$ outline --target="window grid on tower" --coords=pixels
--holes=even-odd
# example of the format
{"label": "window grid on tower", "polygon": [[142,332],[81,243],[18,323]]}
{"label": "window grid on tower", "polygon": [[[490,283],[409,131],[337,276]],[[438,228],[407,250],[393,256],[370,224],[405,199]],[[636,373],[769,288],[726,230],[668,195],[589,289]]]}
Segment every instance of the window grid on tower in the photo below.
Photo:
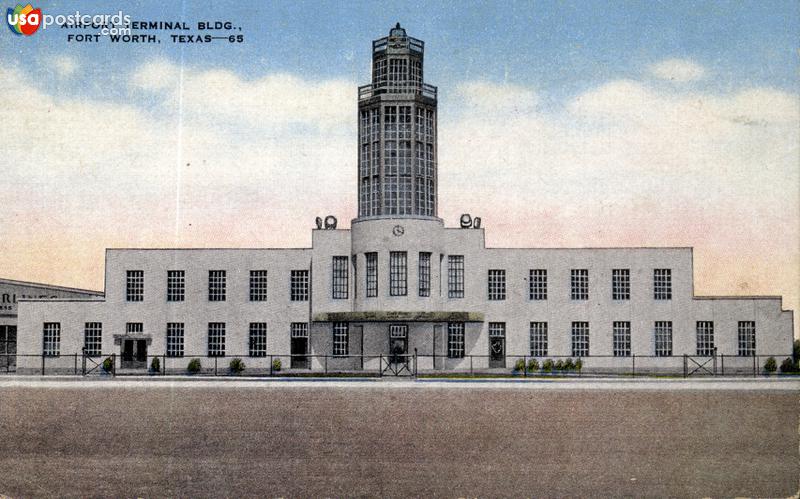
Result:
{"label": "window grid on tower", "polygon": [[661,357],[672,356],[672,321],[656,321],[654,327],[655,353],[656,357]]}
{"label": "window grid on tower", "polygon": [[504,269],[490,269],[488,272],[488,299],[493,301],[498,300],[506,300],[506,273]]}
{"label": "window grid on tower", "polygon": [[631,355],[631,326],[629,321],[613,321],[613,355],[616,357],[627,357]]}
{"label": "window grid on tower", "polygon": [[630,269],[612,269],[612,300],[630,300]]}
{"label": "window grid on tower", "polygon": [[399,106],[398,121],[398,133],[399,138],[404,139],[412,139],[412,123],[411,106]]}
{"label": "window grid on tower", "polygon": [[548,356],[548,322],[530,322],[530,355],[536,357]]}
{"label": "window grid on tower", "polygon": [[407,252],[390,252],[390,296],[407,296]]}
{"label": "window grid on tower", "polygon": [[365,288],[366,292],[366,297],[377,297],[378,293],[378,254],[375,252],[365,253],[366,265],[366,269],[365,274],[366,284]]}
{"label": "window grid on tower", "polygon": [[571,300],[588,300],[589,290],[589,284],[588,269],[571,269]]}
{"label": "window grid on tower", "polygon": [[431,281],[430,276],[431,270],[430,266],[431,256],[431,252],[419,252],[419,259],[418,276],[419,280],[419,297],[429,297],[430,293]]}

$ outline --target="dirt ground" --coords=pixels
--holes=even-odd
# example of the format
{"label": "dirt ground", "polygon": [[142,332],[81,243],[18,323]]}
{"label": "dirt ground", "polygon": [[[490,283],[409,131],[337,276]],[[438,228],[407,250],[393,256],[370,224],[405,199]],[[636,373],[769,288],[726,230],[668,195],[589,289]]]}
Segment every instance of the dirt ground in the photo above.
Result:
{"label": "dirt ground", "polygon": [[798,418],[800,397],[796,391],[684,391],[560,390],[424,387],[397,388],[378,383],[368,387],[327,386],[323,383],[316,387],[260,384],[252,388],[206,387],[155,385],[144,388],[62,388],[0,387],[0,494],[12,497],[155,497],[438,496],[442,497],[533,496],[788,496],[798,492]]}

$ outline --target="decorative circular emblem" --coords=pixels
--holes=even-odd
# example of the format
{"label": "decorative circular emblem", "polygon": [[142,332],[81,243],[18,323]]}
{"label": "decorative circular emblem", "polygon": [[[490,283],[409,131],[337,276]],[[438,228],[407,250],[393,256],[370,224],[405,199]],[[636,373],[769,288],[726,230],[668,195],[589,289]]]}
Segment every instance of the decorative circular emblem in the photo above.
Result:
{"label": "decorative circular emblem", "polygon": [[401,236],[404,234],[404,230],[403,226],[399,225],[395,225],[392,230],[392,233],[396,236]]}

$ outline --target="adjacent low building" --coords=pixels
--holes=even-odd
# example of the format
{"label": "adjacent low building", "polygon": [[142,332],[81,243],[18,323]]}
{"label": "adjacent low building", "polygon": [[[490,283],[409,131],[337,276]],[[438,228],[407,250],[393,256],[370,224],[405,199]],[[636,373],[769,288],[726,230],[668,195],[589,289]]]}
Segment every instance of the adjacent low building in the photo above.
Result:
{"label": "adjacent low building", "polygon": [[409,37],[399,25],[372,45],[372,83],[359,88],[358,176],[358,216],[348,229],[338,229],[335,218],[318,219],[309,249],[107,249],[104,295],[78,299],[23,300],[19,308],[19,351],[45,356],[19,359],[19,371],[70,371],[79,356],[95,365],[110,356],[117,369],[146,370],[157,356],[161,370],[184,371],[190,358],[199,358],[206,369],[239,356],[253,372],[274,369],[278,359],[282,370],[408,372],[413,361],[416,370],[510,370],[519,359],[580,358],[585,370],[628,370],[634,362],[640,370],[678,371],[691,359],[692,365],[704,366],[724,355],[729,370],[752,369],[755,355],[789,356],[793,337],[793,312],[781,310],[781,297],[694,297],[691,248],[633,248],[519,249],[487,248],[480,219],[465,214],[454,229],[438,218],[437,89],[423,81],[424,42]]}

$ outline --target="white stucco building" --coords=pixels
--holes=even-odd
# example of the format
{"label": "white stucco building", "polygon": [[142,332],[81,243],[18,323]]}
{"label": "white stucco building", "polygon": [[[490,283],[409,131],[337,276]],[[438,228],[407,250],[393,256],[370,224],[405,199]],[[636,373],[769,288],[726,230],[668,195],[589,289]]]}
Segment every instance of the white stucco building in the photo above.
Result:
{"label": "white stucco building", "polygon": [[[629,370],[633,361],[639,369],[680,371],[688,356],[700,364],[723,354],[728,369],[752,368],[754,355],[791,355],[793,335],[793,312],[781,310],[781,297],[698,297],[693,294],[692,248],[627,248],[517,249],[487,248],[479,218],[463,216],[457,227],[447,227],[438,216],[437,133],[437,88],[423,82],[424,43],[408,36],[399,25],[372,45],[372,83],[359,88],[358,183],[358,216],[348,229],[337,229],[334,219],[317,220],[310,249],[107,249],[103,297],[20,302],[18,322],[18,352],[45,355],[48,370],[70,370],[76,354],[98,359],[113,355],[118,368],[145,369],[155,355],[168,370],[184,371],[190,358],[200,358],[205,369],[222,358],[242,357],[249,370],[269,370],[272,361],[280,357],[283,370],[375,371],[403,364],[412,356],[418,370],[510,369],[518,359],[580,358],[585,369]],[[19,372],[40,370],[42,360],[34,357],[18,359]]]}

